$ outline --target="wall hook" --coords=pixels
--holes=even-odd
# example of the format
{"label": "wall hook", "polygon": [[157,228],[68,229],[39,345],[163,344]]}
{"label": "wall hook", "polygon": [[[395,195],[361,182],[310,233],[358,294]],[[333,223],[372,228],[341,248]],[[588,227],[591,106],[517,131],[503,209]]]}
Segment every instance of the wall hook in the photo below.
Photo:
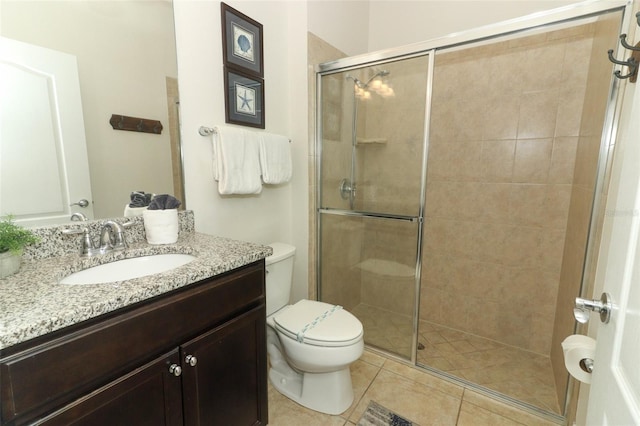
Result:
{"label": "wall hook", "polygon": [[[626,49],[631,50],[632,54],[626,61],[622,61],[618,60],[613,57],[613,49],[608,50],[608,58],[612,63],[623,66],[628,67],[628,73],[623,75],[621,70],[615,70],[614,75],[620,79],[626,79],[628,78],[631,83],[635,83],[637,79],[637,76],[640,65],[640,42],[634,46],[630,45],[626,40],[627,34],[621,34],[619,37],[621,45]],[[636,16],[640,24],[640,12]]]}
{"label": "wall hook", "polygon": [[613,57],[613,50],[609,49],[608,54],[609,60],[615,64],[625,66],[629,68],[629,73],[623,76],[620,70],[615,70],[614,74],[617,78],[622,79],[630,78],[631,83],[636,81],[638,69],[638,61],[632,56],[626,61],[622,61],[618,60]]}
{"label": "wall hook", "polygon": [[[640,47],[638,45],[634,46],[631,45],[626,42],[626,40],[627,34],[622,34],[619,36],[622,46],[625,47],[627,49],[634,51],[640,51]],[[640,17],[638,18],[639,20],[640,18]]]}

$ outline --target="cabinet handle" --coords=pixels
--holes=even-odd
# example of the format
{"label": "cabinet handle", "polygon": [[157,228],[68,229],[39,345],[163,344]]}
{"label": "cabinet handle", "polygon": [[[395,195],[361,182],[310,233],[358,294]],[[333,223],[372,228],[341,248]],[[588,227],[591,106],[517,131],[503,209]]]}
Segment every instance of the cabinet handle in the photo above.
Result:
{"label": "cabinet handle", "polygon": [[191,355],[187,355],[185,358],[185,363],[192,367],[196,366],[197,362],[197,358],[195,356]]}
{"label": "cabinet handle", "polygon": [[172,374],[177,377],[181,375],[182,369],[179,365],[175,364],[171,364],[169,368],[170,375],[171,374]]}

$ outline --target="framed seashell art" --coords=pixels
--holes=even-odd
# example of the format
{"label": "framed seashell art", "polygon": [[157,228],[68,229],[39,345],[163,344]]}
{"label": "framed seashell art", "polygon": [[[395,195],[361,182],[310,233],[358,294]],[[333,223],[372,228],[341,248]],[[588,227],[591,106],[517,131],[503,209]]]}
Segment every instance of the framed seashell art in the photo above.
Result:
{"label": "framed seashell art", "polygon": [[223,48],[223,61],[225,66],[229,68],[234,68],[244,73],[263,78],[264,75],[263,46],[263,26],[258,22],[250,18],[237,10],[221,1],[222,34]]}

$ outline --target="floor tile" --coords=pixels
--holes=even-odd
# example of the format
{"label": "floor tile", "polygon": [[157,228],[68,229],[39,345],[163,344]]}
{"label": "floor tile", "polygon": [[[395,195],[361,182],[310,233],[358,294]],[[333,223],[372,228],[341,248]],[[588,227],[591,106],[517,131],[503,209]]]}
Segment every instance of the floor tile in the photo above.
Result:
{"label": "floor tile", "polygon": [[522,424],[530,426],[557,426],[556,423],[549,421],[537,416],[518,409],[469,389],[465,389],[463,397],[463,406],[470,405],[483,409],[501,417],[511,420],[515,424]]}
{"label": "floor tile", "polygon": [[387,360],[384,364],[383,369],[394,373],[416,382],[433,388],[447,394],[458,398],[462,398],[463,387],[453,384],[448,381],[439,378],[423,370],[391,360]]}
{"label": "floor tile", "polygon": [[343,426],[347,420],[339,416],[333,416],[317,412],[306,408],[294,402],[281,394],[269,383],[268,393],[269,405],[269,425],[273,426]]}
{"label": "floor tile", "polygon": [[354,401],[350,407],[350,408],[340,415],[347,420],[373,381],[380,370],[380,367],[366,362],[362,360],[358,360],[350,366],[354,393]]}
{"label": "floor tile", "polygon": [[455,397],[418,382],[411,380],[387,370],[382,369],[377,376],[349,418],[351,422],[356,422],[364,412],[372,399],[376,402],[421,426],[436,425],[455,425],[461,401],[460,397]]}
{"label": "floor tile", "polygon": [[354,402],[350,408],[339,416],[326,415],[303,407],[280,394],[269,383],[269,424],[275,426],[351,426],[356,425],[371,399],[404,417],[413,421],[416,426],[438,425],[481,426],[485,425],[508,426],[517,425],[552,426],[554,423],[443,379],[429,372],[367,350],[360,359],[352,364],[351,371],[354,390]]}
{"label": "floor tile", "polygon": [[[418,341],[424,348],[417,351],[417,364],[431,367],[463,379],[467,380],[554,413],[560,412],[554,378],[549,357],[522,350],[488,339],[453,329],[427,321],[420,321]],[[366,343],[404,358],[410,358],[411,344],[411,317],[367,305],[361,304],[351,309],[364,325]],[[536,386],[523,386],[523,382],[529,384],[535,381]]]}

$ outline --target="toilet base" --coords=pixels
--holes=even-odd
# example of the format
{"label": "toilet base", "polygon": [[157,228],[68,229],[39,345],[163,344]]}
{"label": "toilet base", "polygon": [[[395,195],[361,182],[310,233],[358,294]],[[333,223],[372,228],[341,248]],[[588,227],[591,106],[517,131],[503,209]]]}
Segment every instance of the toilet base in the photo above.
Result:
{"label": "toilet base", "polygon": [[332,415],[338,415],[347,410],[352,404],[354,397],[349,366],[337,371],[326,373],[301,373],[291,370],[280,372],[273,368],[269,369],[269,378],[273,386],[282,394],[303,406],[316,411]]}

